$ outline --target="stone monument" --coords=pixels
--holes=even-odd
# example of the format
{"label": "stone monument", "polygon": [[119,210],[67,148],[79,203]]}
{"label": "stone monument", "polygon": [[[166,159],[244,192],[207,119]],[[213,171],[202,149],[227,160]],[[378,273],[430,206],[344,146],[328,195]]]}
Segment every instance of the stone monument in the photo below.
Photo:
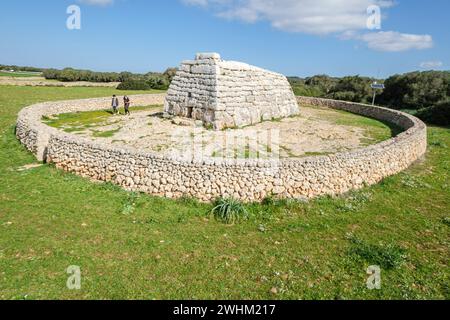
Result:
{"label": "stone monument", "polygon": [[299,106],[287,78],[283,75],[243,63],[222,60],[218,53],[198,53],[195,60],[183,61],[171,84],[166,97],[164,109],[167,114],[202,121],[204,126],[219,130],[246,126],[256,124],[263,121],[288,117],[299,114]]}

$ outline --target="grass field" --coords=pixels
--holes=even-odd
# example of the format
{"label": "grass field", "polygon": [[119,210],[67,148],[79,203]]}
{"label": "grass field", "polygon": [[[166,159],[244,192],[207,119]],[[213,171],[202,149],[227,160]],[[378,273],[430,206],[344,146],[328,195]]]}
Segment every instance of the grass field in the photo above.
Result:
{"label": "grass field", "polygon": [[20,72],[10,72],[0,71],[0,77],[40,77],[41,75],[41,73]]}
{"label": "grass field", "polygon": [[[175,201],[126,192],[109,184],[94,184],[82,178],[62,172],[48,165],[21,171],[22,166],[35,163],[34,157],[19,144],[14,135],[14,125],[18,111],[25,106],[42,101],[108,96],[119,91],[106,88],[41,88],[0,86],[0,299],[191,299],[221,298],[230,299],[450,299],[449,275],[450,213],[450,129],[429,127],[429,151],[424,159],[402,174],[384,180],[381,184],[338,198],[324,197],[308,203],[269,200],[264,204],[246,205],[250,218],[235,225],[226,225],[210,216],[212,204],[201,204],[189,199]],[[66,289],[66,269],[71,265],[81,266],[83,289],[73,291]],[[367,269],[371,265],[381,265],[382,289],[373,291],[366,288]]]}
{"label": "grass field", "polygon": [[[101,126],[109,119],[116,117],[110,109],[91,111],[69,113],[54,115],[51,117],[44,116],[42,120],[45,123],[49,126],[60,129],[66,132],[83,132],[83,131]],[[133,112],[153,110],[163,110],[163,105],[150,105],[148,106],[133,106],[132,108]],[[119,110],[119,114],[124,115],[124,109]]]}
{"label": "grass field", "polygon": [[327,110],[324,112],[320,112],[320,119],[327,120],[337,125],[348,126],[363,128],[366,130],[367,139],[364,144],[366,145],[375,144],[381,142],[390,138],[397,135],[402,132],[401,128],[393,124],[384,122],[370,118],[354,114],[341,110],[334,110],[331,114],[328,108],[317,108],[315,109],[322,110]]}

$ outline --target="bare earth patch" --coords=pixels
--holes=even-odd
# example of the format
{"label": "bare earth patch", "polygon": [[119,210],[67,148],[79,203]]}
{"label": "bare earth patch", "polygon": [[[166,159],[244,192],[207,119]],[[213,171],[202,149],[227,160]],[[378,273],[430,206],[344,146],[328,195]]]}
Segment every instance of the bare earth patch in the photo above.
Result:
{"label": "bare earth patch", "polygon": [[29,164],[22,166],[17,169],[17,171],[22,172],[20,171],[25,171],[29,170],[43,166],[43,164],[41,163],[32,163],[34,164]]}
{"label": "bare earth patch", "polygon": [[[169,154],[175,151],[180,154],[192,151],[192,143],[201,144],[204,156],[213,157],[225,156],[225,149],[229,158],[231,152],[235,152],[231,157],[244,158],[251,158],[259,156],[261,152],[275,152],[267,149],[275,149],[282,158],[329,154],[356,149],[391,138],[391,129],[381,122],[345,112],[322,108],[302,106],[300,116],[278,120],[264,122],[250,127],[220,131],[208,130],[195,121],[177,118],[173,119],[164,119],[161,115],[162,107],[156,107],[132,111],[131,116],[117,115],[110,115],[105,111],[104,116],[99,117],[98,112],[92,114],[93,121],[84,126],[77,122],[77,116],[69,115],[70,120],[65,123],[58,120],[58,128],[87,138],[94,141],[99,141],[117,146],[125,145],[141,150]],[[87,119],[87,113],[80,113],[79,119]]]}

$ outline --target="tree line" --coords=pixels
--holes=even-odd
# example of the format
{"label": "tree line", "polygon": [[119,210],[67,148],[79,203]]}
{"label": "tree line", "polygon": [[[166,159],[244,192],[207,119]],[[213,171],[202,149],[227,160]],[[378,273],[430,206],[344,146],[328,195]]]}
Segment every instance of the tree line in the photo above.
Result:
{"label": "tree line", "polygon": [[81,70],[70,68],[66,68],[62,70],[52,69],[43,70],[43,76],[49,80],[56,80],[64,82],[70,82],[83,81],[104,83],[111,82],[120,82],[118,89],[127,90],[142,90],[157,89],[166,90],[175,74],[176,69],[172,68],[167,69],[164,73],[159,73],[151,72],[144,74],[136,74],[129,72],[96,72],[88,70]]}
{"label": "tree line", "polygon": [[[326,98],[371,104],[373,92],[371,86],[372,82],[384,83],[385,89],[377,95],[377,104],[386,107],[405,111],[417,116],[429,123],[448,126],[450,122],[450,71],[427,71],[394,75],[384,80],[356,75],[339,78],[326,75],[317,75],[305,78],[293,77],[288,78],[296,95]],[[177,68],[170,68],[162,73],[151,72],[144,74],[137,74],[129,72],[98,72],[68,68],[62,70],[27,67],[0,65],[0,70],[9,70],[35,72],[41,72],[46,79],[57,80],[65,82],[83,81],[94,82],[120,82],[118,89],[125,90],[147,90],[154,89],[167,90],[176,72]]]}
{"label": "tree line", "polygon": [[0,70],[10,71],[13,70],[13,71],[28,72],[39,73],[44,71],[44,69],[40,68],[24,66],[10,65],[4,65],[0,64]]}
{"label": "tree line", "polygon": [[383,106],[394,109],[405,111],[419,117],[428,123],[447,126],[450,125],[450,71],[426,71],[424,72],[412,72],[404,74],[392,76],[385,80],[358,76],[349,76],[341,78],[331,77],[324,75],[319,75],[306,78],[290,77],[289,80],[296,95],[309,96],[341,100],[364,103],[372,103],[373,90],[370,85],[375,81],[379,83],[384,83],[385,89],[377,95],[377,104]]}

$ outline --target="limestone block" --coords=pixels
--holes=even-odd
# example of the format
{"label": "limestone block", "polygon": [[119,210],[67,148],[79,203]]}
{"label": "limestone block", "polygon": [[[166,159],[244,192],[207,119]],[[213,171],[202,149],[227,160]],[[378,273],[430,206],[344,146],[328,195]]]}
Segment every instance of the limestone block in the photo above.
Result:
{"label": "limestone block", "polygon": [[[184,61],[169,89],[166,101],[170,102],[165,110],[177,116],[184,116],[192,113],[187,112],[187,108],[195,109],[194,118],[203,121],[205,125],[213,125],[218,131],[228,126],[245,126],[259,122],[263,113],[263,120],[286,117],[299,113],[299,107],[287,79],[282,75],[243,63],[239,62],[221,60],[220,55],[213,53],[198,53],[195,61]],[[206,110],[217,110],[215,114],[206,114]]]}

